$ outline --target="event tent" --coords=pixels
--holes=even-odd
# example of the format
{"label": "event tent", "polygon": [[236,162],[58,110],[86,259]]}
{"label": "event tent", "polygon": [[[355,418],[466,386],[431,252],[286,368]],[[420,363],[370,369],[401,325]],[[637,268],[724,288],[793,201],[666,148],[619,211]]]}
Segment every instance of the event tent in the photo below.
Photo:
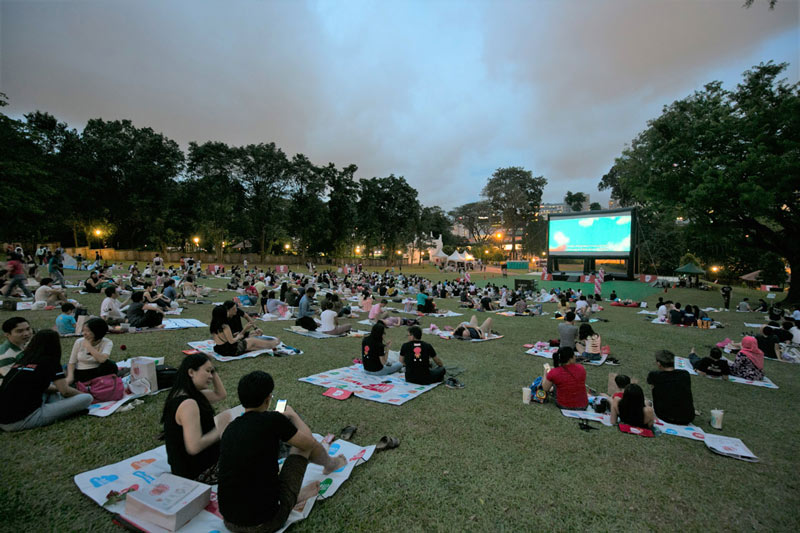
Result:
{"label": "event tent", "polygon": [[688,263],[674,270],[675,273],[678,273],[690,275],[698,275],[705,274],[705,270],[693,263]]}

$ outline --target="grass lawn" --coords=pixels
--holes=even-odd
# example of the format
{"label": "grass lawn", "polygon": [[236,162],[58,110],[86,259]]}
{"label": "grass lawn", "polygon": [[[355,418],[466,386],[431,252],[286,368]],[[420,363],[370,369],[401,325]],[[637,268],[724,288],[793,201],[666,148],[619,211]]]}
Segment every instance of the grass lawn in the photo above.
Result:
{"label": "grass lawn", "polygon": [[[359,354],[360,338],[318,340],[285,333],[287,322],[263,323],[264,331],[304,350],[305,355],[285,358],[253,358],[216,365],[229,393],[223,407],[237,405],[236,387],[239,377],[256,368],[270,372],[276,380],[276,396],[288,399],[316,433],[337,432],[348,424],[359,426],[354,441],[362,445],[376,443],[383,434],[400,438],[400,448],[376,455],[356,471],[337,495],[316,505],[309,518],[293,526],[292,531],[399,531],[663,530],[716,531],[743,530],[800,531],[797,439],[800,416],[793,406],[800,398],[799,367],[767,360],[765,372],[781,389],[774,390],[692,377],[695,407],[704,413],[695,420],[704,430],[740,438],[762,461],[752,464],[712,454],[701,442],[665,435],[652,439],[629,436],[606,426],[591,432],[580,431],[575,420],[563,417],[554,405],[523,405],[520,390],[541,374],[543,359],[525,355],[523,344],[556,337],[556,322],[548,317],[531,318],[494,316],[494,327],[506,338],[486,343],[467,343],[426,336],[445,363],[468,369],[459,377],[467,387],[458,391],[441,386],[399,407],[352,398],[342,402],[323,397],[324,388],[299,382],[297,378],[350,364]],[[71,480],[75,474],[118,461],[159,445],[159,420],[166,394],[147,398],[138,408],[102,419],[87,416],[20,433],[0,434],[3,462],[0,489],[0,513],[5,531],[114,531],[110,514],[82,495]],[[701,355],[724,337],[738,338],[746,329],[742,322],[763,322],[761,314],[715,313],[727,326],[724,330],[703,330],[654,325],[636,309],[607,307],[595,329],[623,365],[587,368],[589,386],[605,391],[609,371],[627,374],[643,382],[654,365],[654,350],[664,348],[684,356],[693,345]],[[115,361],[138,355],[165,355],[168,364],[178,367],[187,341],[209,339],[207,329],[112,336]],[[637,282],[612,282],[604,291],[614,288],[620,297],[646,298],[651,308],[659,296],[704,307],[722,305],[719,293],[676,288],[665,294]],[[38,328],[52,327],[57,311],[0,312],[0,321],[18,313]],[[210,322],[211,305],[193,305],[181,316]],[[709,428],[709,410],[726,409],[724,431]],[[388,331],[395,350],[406,340],[404,327]],[[101,295],[76,295],[98,314]],[[731,302],[735,305],[744,295],[757,300],[757,292],[736,288]],[[62,340],[62,362],[66,362],[74,339]],[[440,307],[457,310],[457,300],[436,300]],[[457,324],[462,317],[432,320],[440,326]],[[434,279],[454,278],[428,269],[423,274]],[[205,284],[223,288],[224,280],[200,280]],[[495,281],[513,285],[513,278]],[[480,272],[472,279],[485,283]],[[544,306],[552,313],[555,303]]]}

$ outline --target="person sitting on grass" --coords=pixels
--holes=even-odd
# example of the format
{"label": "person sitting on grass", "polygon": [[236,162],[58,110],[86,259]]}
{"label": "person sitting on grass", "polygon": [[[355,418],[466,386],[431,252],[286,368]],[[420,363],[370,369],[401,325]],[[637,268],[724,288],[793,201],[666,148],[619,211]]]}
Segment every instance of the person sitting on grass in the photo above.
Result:
{"label": "person sitting on grass", "polygon": [[146,282],[144,285],[144,291],[143,296],[146,303],[154,304],[163,309],[170,309],[170,300],[162,294],[158,293],[152,282]]}
{"label": "person sitting on grass", "polygon": [[338,314],[333,308],[333,303],[329,300],[325,300],[322,304],[322,308],[323,310],[320,316],[321,324],[318,329],[323,333],[330,335],[340,335],[349,332],[352,328],[352,326],[348,324],[338,324]]}
{"label": "person sitting on grass", "polygon": [[432,313],[436,313],[436,307],[433,296],[429,296],[424,290],[420,290],[416,297],[417,303],[417,308],[418,312],[426,314]]}
{"label": "person sitting on grass", "polygon": [[126,311],[126,319],[132,328],[163,328],[164,311],[157,304],[145,303],[144,298],[145,293],[141,291],[136,291],[130,297],[131,303]]}
{"label": "person sitting on grass", "polygon": [[70,335],[75,333],[76,323],[75,316],[76,306],[69,302],[68,302],[61,305],[61,313],[55,320],[56,328],[60,335]]}
{"label": "person sitting on grass", "polygon": [[581,295],[576,303],[575,310],[576,315],[580,321],[584,322],[588,322],[592,314],[592,309],[585,295]]}
{"label": "person sitting on grass", "polygon": [[222,412],[216,420],[212,404],[224,400],[227,395],[224,385],[209,358],[202,353],[185,356],[177,372],[175,381],[165,402],[161,420],[164,430],[164,437],[168,461],[173,474],[186,478],[209,484],[217,484],[217,466],[220,448],[220,438],[231,418],[229,411]]}
{"label": "person sitting on grass", "polygon": [[683,318],[684,314],[681,310],[681,304],[677,301],[669,312],[668,317],[668,323],[672,325],[683,325]]}
{"label": "person sitting on grass", "polygon": [[[273,398],[274,380],[267,372],[255,371],[241,377],[237,389],[238,397],[246,412],[228,425],[221,438],[218,468],[218,500],[220,513],[224,516],[225,527],[232,532],[276,531],[282,528],[293,508],[319,493],[321,484],[317,481],[301,486],[309,463],[320,465],[325,476],[346,466],[347,458],[343,455],[332,456],[313,436],[311,430],[291,406],[287,405],[282,414],[269,409]],[[279,470],[278,463],[280,445],[283,441],[290,446],[289,453]]]}
{"label": "person sitting on grass", "polygon": [[47,277],[40,280],[40,287],[34,292],[34,302],[45,302],[45,306],[51,306],[60,305],[67,302],[67,298],[63,288],[59,289],[52,286],[53,282],[52,278]]}
{"label": "person sitting on grass", "polygon": [[595,332],[590,324],[581,324],[579,328],[578,339],[576,342],[576,351],[579,355],[578,362],[587,361],[598,361],[602,358],[601,349],[601,336]]}
{"label": "person sitting on grass", "polygon": [[[218,305],[213,308],[210,329],[215,343],[214,352],[226,357],[235,357],[251,351],[266,349],[273,349],[281,342],[277,339],[269,339],[258,337],[246,337],[249,330],[254,328],[254,322],[249,322],[235,335],[228,323],[229,318],[228,309],[225,305]],[[260,335],[260,330],[255,330],[256,335]]]}
{"label": "person sitting on grass", "polygon": [[[422,341],[422,329],[418,326],[410,326],[408,330],[408,341],[401,346],[400,359],[405,369],[406,382],[425,385],[441,382],[445,379],[446,370],[442,361],[437,355],[435,349],[429,343]],[[436,363],[437,368],[431,368],[431,360]]]}
{"label": "person sitting on grass", "polygon": [[454,330],[453,335],[455,338],[468,340],[477,339],[488,339],[492,334],[492,327],[493,319],[489,316],[479,327],[476,315],[473,314],[469,322],[463,322]]}
{"label": "person sitting on grass", "polygon": [[555,385],[556,391],[556,404],[560,409],[585,410],[588,405],[588,397],[586,389],[586,369],[576,361],[574,350],[569,347],[561,346],[553,357],[554,368],[546,374],[542,383],[542,389],[546,392],[550,392]]}
{"label": "person sitting on grass", "polygon": [[562,323],[559,323],[557,327],[560,341],[559,347],[568,347],[574,350],[576,347],[576,339],[578,332],[578,327],[574,325],[575,315],[574,311],[567,311]]}
{"label": "person sitting on grass", "polygon": [[689,355],[689,359],[695,370],[701,375],[706,375],[710,377],[727,379],[730,372],[728,361],[722,358],[722,353],[721,349],[715,346],[710,349],[709,356],[701,358],[695,353],[695,348],[693,347]]}
{"label": "person sitting on grass", "polygon": [[752,310],[749,303],[749,298],[745,297],[737,306],[737,311],[740,312],[751,312]]}
{"label": "person sitting on grass", "polygon": [[61,364],[61,346],[59,334],[52,330],[43,330],[34,335],[16,363],[11,367],[0,388],[0,429],[7,431],[17,431],[49,425],[57,421],[87,410],[93,401],[92,395],[83,393],[69,386]]}
{"label": "person sitting on grass", "polygon": [[773,359],[781,359],[782,350],[778,333],[781,329],[777,322],[770,322],[770,323],[761,327],[759,333],[755,337],[757,341],[759,349],[762,351],[765,357]]}
{"label": "person sitting on grass", "polygon": [[171,307],[173,303],[177,298],[177,292],[175,286],[175,279],[167,279],[164,283],[164,287],[162,290],[162,298],[166,298],[168,301],[167,305]]}
{"label": "person sitting on grass", "polygon": [[648,374],[647,382],[652,388],[654,409],[658,418],[665,422],[680,425],[689,425],[694,419],[695,413],[691,388],[690,374],[684,370],[675,370],[674,365],[675,354],[667,350],[656,351],[655,357],[658,370],[652,371]]}
{"label": "person sitting on grass", "polygon": [[118,325],[126,320],[125,316],[121,309],[131,298],[127,298],[124,302],[119,302],[119,294],[116,287],[108,287],[104,289],[106,297],[102,302],[100,316],[109,325]]}
{"label": "person sitting on grass", "polygon": [[493,311],[497,309],[493,303],[491,298],[489,295],[488,291],[485,290],[480,300],[480,310],[482,311],[489,312]]}
{"label": "person sitting on grass", "polygon": [[729,367],[731,376],[739,377],[747,380],[760,381],[764,380],[764,352],[759,349],[758,343],[755,337],[749,336],[744,336],[741,342],[741,347],[734,361]]}
{"label": "person sitting on grass", "polygon": [[11,317],[3,322],[2,326],[2,330],[6,340],[0,346],[0,379],[7,374],[13,364],[17,363],[22,356],[22,352],[30,340],[33,335],[33,331],[26,318],[19,317]]}
{"label": "person sitting on grass", "polygon": [[611,412],[610,416],[612,424],[622,423],[639,428],[647,428],[652,429],[655,419],[655,413],[653,408],[646,405],[643,390],[638,384],[631,383],[626,386],[620,397],[613,397],[611,403]]}
{"label": "person sitting on grass", "polygon": [[385,335],[386,328],[382,322],[377,322],[372,328],[370,334],[362,339],[362,362],[365,374],[380,376],[391,374],[400,371],[403,365],[399,362],[388,363],[388,349],[391,344],[391,340],[386,340]]}
{"label": "person sitting on grass", "polygon": [[295,324],[309,331],[315,331],[318,326],[314,318],[316,312],[313,307],[316,302],[315,296],[316,291],[313,287],[309,287],[305,292],[298,304],[298,318]]}
{"label": "person sitting on grass", "polygon": [[82,330],[83,337],[78,339],[74,343],[67,367],[67,383],[82,382],[86,383],[97,377],[108,375],[116,375],[118,371],[116,363],[109,358],[113,347],[113,342],[105,337],[108,332],[108,325],[103,319],[95,317],[86,321]]}
{"label": "person sitting on grass", "polygon": [[697,326],[697,318],[694,313],[694,306],[688,303],[684,308],[682,319],[682,325],[692,327]]}

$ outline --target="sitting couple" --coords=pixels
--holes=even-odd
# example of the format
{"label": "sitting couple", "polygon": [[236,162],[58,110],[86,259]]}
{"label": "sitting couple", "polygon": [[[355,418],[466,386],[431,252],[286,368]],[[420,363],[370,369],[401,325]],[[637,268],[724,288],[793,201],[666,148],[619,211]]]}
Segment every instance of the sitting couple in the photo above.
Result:
{"label": "sitting couple", "polygon": [[[400,350],[400,361],[389,363],[388,358],[388,349],[392,342],[385,340],[386,327],[380,322],[373,326],[370,335],[362,339],[362,361],[364,370],[366,374],[377,376],[389,375],[401,371],[405,366],[405,376],[408,383],[427,385],[444,381],[446,370],[442,361],[437,355],[435,349],[428,343],[421,340],[423,330],[418,326],[412,326],[408,328],[408,342],[404,343]],[[431,362],[436,363],[437,367],[431,368]]]}
{"label": "sitting couple", "polygon": [[[234,532],[275,531],[283,526],[293,508],[319,493],[319,482],[301,486],[308,463],[321,464],[323,474],[327,475],[345,466],[348,460],[342,455],[332,456],[313,436],[309,428],[296,412],[288,405],[282,414],[269,409],[275,382],[270,375],[262,371],[254,371],[240,379],[237,392],[245,413],[231,421],[231,411],[222,412],[215,420],[212,403],[226,399],[226,391],[210,360],[200,353],[185,357],[165,405],[162,419],[168,459],[173,474],[208,483],[218,483],[218,503],[227,529]],[[278,462],[281,441],[291,446],[288,456],[279,470]]]}

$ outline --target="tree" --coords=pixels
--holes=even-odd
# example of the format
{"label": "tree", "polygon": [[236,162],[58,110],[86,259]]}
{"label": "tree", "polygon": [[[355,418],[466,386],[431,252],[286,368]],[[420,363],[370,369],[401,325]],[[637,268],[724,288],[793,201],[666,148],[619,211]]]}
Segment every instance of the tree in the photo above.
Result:
{"label": "tree", "polygon": [[516,249],[517,233],[523,233],[526,225],[537,216],[544,186],[548,182],[543,176],[533,177],[532,172],[519,167],[498,168],[487,183],[482,192],[482,196],[488,200],[493,211],[500,213],[503,225],[512,237],[512,255],[516,256]]}
{"label": "tree", "polygon": [[290,213],[288,219],[288,228],[291,234],[298,242],[298,247],[301,252],[314,254],[330,251],[330,226],[328,222],[328,207],[322,199],[326,186],[325,176],[321,169],[312,164],[310,160],[303,154],[296,154],[291,162],[289,170],[292,182],[292,189],[290,195]]}
{"label": "tree", "polygon": [[393,258],[395,249],[403,247],[414,239],[414,231],[418,224],[421,207],[417,199],[417,191],[408,184],[403,176],[397,177],[392,174],[387,177],[359,181],[361,189],[358,205],[358,224],[359,232],[369,249],[384,248]]}
{"label": "tree", "polygon": [[491,205],[489,201],[471,202],[458,207],[448,212],[453,221],[462,225],[469,232],[471,240],[477,244],[483,244],[488,242],[492,233],[493,218]]}
{"label": "tree", "polygon": [[590,204],[589,209],[591,211],[595,211],[602,210],[602,206],[598,202],[594,202]]}
{"label": "tree", "polygon": [[578,212],[582,210],[584,204],[587,200],[586,195],[581,192],[572,193],[571,191],[568,191],[564,198],[564,203],[570,207],[572,211]]}
{"label": "tree", "polygon": [[341,257],[349,256],[354,248],[357,219],[358,185],[354,178],[355,173],[358,167],[352,164],[340,170],[336,170],[332,163],[324,171],[328,189],[328,203],[330,238],[330,247],[332,251]]}
{"label": "tree", "polygon": [[[800,268],[800,205],[797,171],[800,166],[800,86],[777,79],[787,64],[763,63],[744,73],[743,80],[734,90],[725,90],[720,82],[712,82],[690,96],[666,106],[659,117],[650,121],[646,130],[639,134],[615,162],[618,189],[639,203],[658,211],[673,212],[687,221],[687,230],[694,241],[701,244],[716,241],[731,243],[740,248],[755,248],[763,253],[774,252],[784,257],[789,265]],[[800,302],[800,284],[791,284],[786,300],[790,303]]]}

